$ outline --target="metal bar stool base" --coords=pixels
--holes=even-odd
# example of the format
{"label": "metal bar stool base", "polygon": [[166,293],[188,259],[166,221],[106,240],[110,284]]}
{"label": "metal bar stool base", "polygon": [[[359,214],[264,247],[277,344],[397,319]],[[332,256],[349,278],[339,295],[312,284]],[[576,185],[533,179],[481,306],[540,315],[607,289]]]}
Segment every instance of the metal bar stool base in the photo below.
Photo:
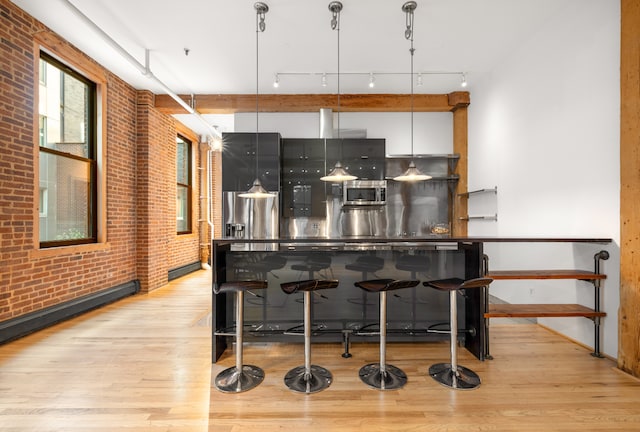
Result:
{"label": "metal bar stool base", "polygon": [[265,375],[263,370],[257,366],[249,365],[243,365],[240,373],[235,366],[226,369],[219,373],[215,379],[215,386],[219,391],[227,393],[238,393],[247,391],[259,385],[264,379]]}
{"label": "metal bar stool base", "polygon": [[429,369],[429,375],[435,380],[442,385],[453,389],[466,390],[474,389],[480,386],[481,380],[477,374],[471,370],[463,366],[457,365],[457,373],[454,372],[450,363],[439,363],[432,365]]}
{"label": "metal bar stool base", "polygon": [[359,372],[360,379],[367,385],[373,388],[381,390],[389,390],[401,388],[407,383],[407,376],[404,371],[392,365],[388,364],[385,365],[386,369],[384,373],[380,370],[380,363],[372,363],[362,367]]}
{"label": "metal bar stool base", "polygon": [[296,392],[309,394],[321,391],[329,387],[332,382],[332,376],[331,372],[321,366],[311,365],[309,374],[304,366],[299,366],[289,371],[284,378],[285,385],[291,390]]}

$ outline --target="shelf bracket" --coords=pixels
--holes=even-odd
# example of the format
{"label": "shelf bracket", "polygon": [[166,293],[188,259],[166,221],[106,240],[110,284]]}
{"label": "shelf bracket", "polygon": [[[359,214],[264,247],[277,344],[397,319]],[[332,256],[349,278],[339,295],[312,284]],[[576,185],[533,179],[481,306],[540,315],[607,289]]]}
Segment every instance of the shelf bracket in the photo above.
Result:
{"label": "shelf bracket", "polygon": [[[600,350],[600,327],[601,321],[599,317],[594,317],[594,352],[590,354],[595,357],[602,358],[603,356]],[[609,259],[609,252],[605,250],[602,250],[594,255],[594,274],[601,274],[600,267],[600,261]],[[592,282],[594,286],[594,310],[599,313],[600,310],[600,297],[601,279],[594,279]]]}

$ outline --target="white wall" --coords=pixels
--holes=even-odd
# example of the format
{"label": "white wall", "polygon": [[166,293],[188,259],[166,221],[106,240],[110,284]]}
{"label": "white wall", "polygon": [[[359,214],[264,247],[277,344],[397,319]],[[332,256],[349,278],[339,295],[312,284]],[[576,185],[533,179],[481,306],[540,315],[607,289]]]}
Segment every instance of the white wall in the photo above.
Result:
{"label": "white wall", "polygon": [[[619,304],[619,183],[619,59],[620,12],[619,2],[606,0],[566,0],[566,5],[543,27],[538,29],[487,76],[477,79],[472,91],[469,115],[469,190],[498,186],[498,195],[486,194],[470,197],[469,214],[498,213],[498,222],[470,221],[469,235],[576,237],[613,237],[614,243],[606,245],[490,245],[486,248],[492,269],[543,268],[593,268],[593,254],[604,247],[612,255],[602,268],[609,275],[603,286],[603,306],[608,315],[603,322],[603,352],[617,357],[617,311]],[[572,301],[588,305],[593,304],[592,284],[580,281],[528,282],[495,281],[491,293],[513,303]],[[593,324],[585,318],[554,318],[539,321],[587,345],[593,345]]]}

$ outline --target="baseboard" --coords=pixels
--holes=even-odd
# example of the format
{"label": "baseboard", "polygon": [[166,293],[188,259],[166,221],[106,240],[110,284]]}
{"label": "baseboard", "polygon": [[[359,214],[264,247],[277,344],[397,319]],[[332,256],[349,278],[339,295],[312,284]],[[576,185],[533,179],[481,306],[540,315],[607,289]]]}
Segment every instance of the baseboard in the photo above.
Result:
{"label": "baseboard", "polygon": [[202,262],[198,261],[186,265],[169,270],[168,275],[168,282],[178,278],[198,270],[202,269]]}
{"label": "baseboard", "polygon": [[134,280],[129,282],[56,305],[1,322],[0,325],[0,344],[6,343],[65,320],[66,320],[138,292],[140,289],[140,284],[138,280]]}

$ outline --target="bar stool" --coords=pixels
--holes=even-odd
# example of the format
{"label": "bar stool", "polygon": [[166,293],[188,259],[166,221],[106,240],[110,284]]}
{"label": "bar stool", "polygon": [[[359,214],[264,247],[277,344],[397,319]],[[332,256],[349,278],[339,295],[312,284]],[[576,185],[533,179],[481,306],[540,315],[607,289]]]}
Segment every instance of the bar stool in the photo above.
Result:
{"label": "bar stool", "polygon": [[332,374],[326,369],[320,366],[311,364],[311,292],[319,290],[335,288],[339,285],[339,280],[323,280],[311,279],[280,284],[282,289],[287,294],[292,294],[298,292],[303,292],[304,296],[304,357],[305,364],[294,368],[287,373],[284,378],[285,385],[290,389],[296,392],[311,394],[328,388],[332,381]]}
{"label": "bar stool", "polygon": [[458,331],[457,322],[457,294],[459,290],[466,289],[481,288],[489,285],[494,280],[489,278],[477,278],[465,280],[458,278],[441,279],[422,283],[426,286],[450,293],[450,341],[451,363],[440,363],[432,365],[429,370],[431,377],[441,384],[451,388],[464,390],[477,388],[481,383],[479,376],[471,370],[463,366],[457,364],[457,335]]}
{"label": "bar stool", "polygon": [[378,292],[380,299],[380,320],[379,325],[380,329],[379,333],[380,337],[380,358],[379,363],[373,363],[363,366],[359,372],[360,379],[366,384],[376,389],[385,390],[395,389],[403,387],[407,381],[407,377],[405,372],[395,366],[386,363],[387,307],[387,291],[395,290],[405,288],[412,288],[418,285],[419,280],[408,280],[379,279],[375,280],[367,280],[354,283],[356,286],[368,292]]}
{"label": "bar stool", "polygon": [[[267,288],[267,281],[253,280],[246,281],[232,281],[224,283],[214,288],[214,294],[230,293],[234,292],[236,296],[236,317],[235,328],[236,350],[235,366],[225,369],[216,376],[214,383],[217,389],[223,392],[230,393],[237,393],[247,391],[259,385],[264,380],[264,371],[260,368],[256,366],[243,364],[243,337],[244,315],[244,292],[249,290],[262,289]],[[216,331],[216,334],[225,334],[225,332],[220,332]]]}

